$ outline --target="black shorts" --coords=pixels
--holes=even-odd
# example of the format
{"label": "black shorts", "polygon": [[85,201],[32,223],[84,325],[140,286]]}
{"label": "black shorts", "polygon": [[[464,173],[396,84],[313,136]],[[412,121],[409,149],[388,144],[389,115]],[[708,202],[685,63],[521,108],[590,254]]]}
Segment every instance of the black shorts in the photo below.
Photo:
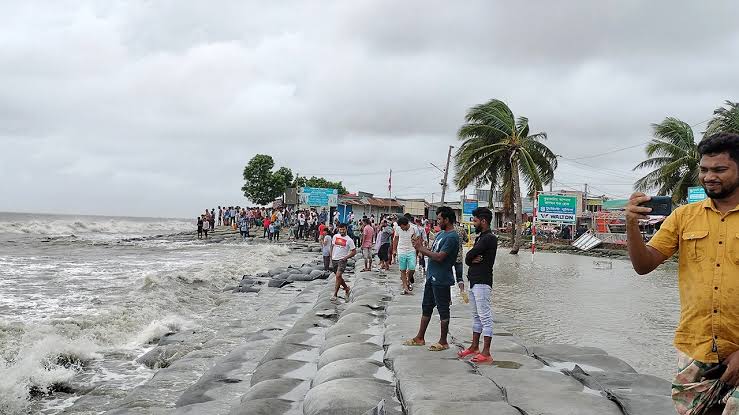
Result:
{"label": "black shorts", "polygon": [[433,314],[433,309],[437,308],[441,320],[448,320],[450,316],[451,290],[451,286],[434,285],[427,281],[425,285],[422,303],[422,315],[429,317]]}
{"label": "black shorts", "polygon": [[339,273],[339,272],[343,273],[345,271],[347,264],[347,260],[332,260],[331,265],[331,271],[335,273]]}
{"label": "black shorts", "polygon": [[382,244],[379,249],[378,256],[381,261],[388,261],[389,257],[388,253],[390,245],[389,243],[385,243],[387,244]]}

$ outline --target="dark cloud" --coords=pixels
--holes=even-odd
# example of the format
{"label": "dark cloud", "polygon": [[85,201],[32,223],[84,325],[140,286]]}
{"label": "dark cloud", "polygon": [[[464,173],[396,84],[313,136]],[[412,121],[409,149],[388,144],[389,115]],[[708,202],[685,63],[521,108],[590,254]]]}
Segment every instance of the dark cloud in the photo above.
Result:
{"label": "dark cloud", "polygon": [[[104,3],[94,2],[10,3],[0,6],[0,136],[1,210],[50,211],[169,216],[188,216],[210,205],[245,202],[240,193],[242,167],[255,153],[272,153],[278,166],[287,166],[302,174],[324,174],[352,189],[387,194],[387,171],[414,170],[393,175],[394,188],[399,196],[438,198],[440,174],[428,162],[442,165],[467,108],[495,97],[507,101],[517,115],[529,116],[533,130],[548,132],[550,148],[569,159],[643,143],[650,137],[650,124],[671,115],[695,124],[698,133],[715,107],[739,94],[734,75],[739,57],[739,31],[733,21],[739,9],[736,2],[641,1],[488,2],[407,1],[227,2],[212,3],[171,1]],[[576,162],[563,160],[557,172],[557,186],[582,188],[587,180],[596,193],[627,194],[644,150],[638,147]]]}

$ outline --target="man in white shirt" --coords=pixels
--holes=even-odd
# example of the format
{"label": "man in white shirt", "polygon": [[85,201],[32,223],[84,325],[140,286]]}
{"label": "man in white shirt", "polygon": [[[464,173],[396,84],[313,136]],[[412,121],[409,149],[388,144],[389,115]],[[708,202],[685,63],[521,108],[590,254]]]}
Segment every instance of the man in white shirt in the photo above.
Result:
{"label": "man in white shirt", "polygon": [[305,214],[301,211],[298,215],[298,233],[297,238],[300,239],[304,238],[306,219]]}
{"label": "man in white shirt", "polygon": [[346,268],[347,260],[356,255],[356,247],[352,238],[347,235],[347,225],[342,223],[338,226],[339,233],[335,235],[332,240],[331,253],[332,269],[336,276],[334,296],[330,299],[335,302],[340,286],[345,289],[347,303],[349,300],[350,289],[343,278],[343,273]]}
{"label": "man in white shirt", "polygon": [[412,289],[412,280],[416,265],[416,252],[412,241],[415,234],[415,230],[409,222],[407,217],[401,216],[398,220],[394,229],[395,233],[393,241],[393,256],[397,259],[399,266],[403,291],[402,295],[407,295],[411,293]]}

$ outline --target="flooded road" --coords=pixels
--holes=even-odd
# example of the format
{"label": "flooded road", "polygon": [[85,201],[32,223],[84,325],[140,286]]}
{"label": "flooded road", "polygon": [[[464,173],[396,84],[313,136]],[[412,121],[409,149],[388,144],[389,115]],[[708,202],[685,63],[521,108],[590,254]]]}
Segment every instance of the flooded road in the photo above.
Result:
{"label": "flooded road", "polygon": [[[561,343],[599,347],[629,363],[640,372],[672,380],[676,355],[672,343],[674,330],[679,320],[679,296],[677,286],[677,265],[673,263],[665,264],[646,276],[638,276],[628,260],[607,259],[558,253],[537,253],[532,263],[531,253],[523,252],[517,256],[509,254],[506,248],[498,251],[494,272],[493,304],[495,311],[513,320],[507,327],[530,344],[543,343]],[[611,263],[612,269],[601,269],[595,262]]]}

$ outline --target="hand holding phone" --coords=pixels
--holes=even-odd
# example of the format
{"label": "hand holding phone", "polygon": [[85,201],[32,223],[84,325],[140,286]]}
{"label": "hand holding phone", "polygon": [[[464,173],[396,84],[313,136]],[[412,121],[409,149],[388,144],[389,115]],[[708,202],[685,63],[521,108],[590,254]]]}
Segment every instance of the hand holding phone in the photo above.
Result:
{"label": "hand holding phone", "polygon": [[667,196],[651,196],[650,200],[649,200],[638,205],[644,207],[650,208],[652,210],[647,215],[660,216],[670,216],[672,209],[672,199]]}

